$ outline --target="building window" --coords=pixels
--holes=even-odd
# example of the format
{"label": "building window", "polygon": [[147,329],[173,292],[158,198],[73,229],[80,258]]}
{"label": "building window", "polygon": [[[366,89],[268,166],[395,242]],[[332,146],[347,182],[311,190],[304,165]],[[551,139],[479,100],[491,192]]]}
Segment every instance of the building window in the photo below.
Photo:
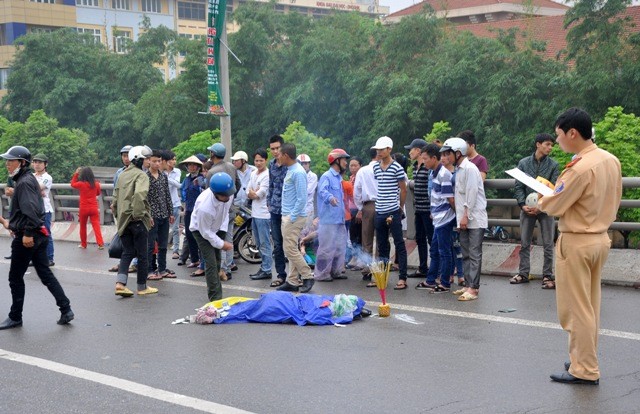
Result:
{"label": "building window", "polygon": [[127,31],[114,30],[113,35],[113,39],[114,51],[117,53],[127,53],[128,49],[128,45],[131,38],[131,33]]}
{"label": "building window", "polygon": [[128,0],[112,0],[112,7],[113,9],[122,10],[131,10],[130,5],[130,1]]}
{"label": "building window", "polygon": [[99,0],[76,0],[76,5],[79,6],[98,7],[99,7]]}
{"label": "building window", "polygon": [[307,7],[303,7],[289,6],[290,13],[291,12],[296,12],[303,15],[307,15],[308,13],[309,8]]}
{"label": "building window", "polygon": [[0,69],[0,90],[5,89],[7,89],[7,82],[11,69],[7,68],[4,68]]}
{"label": "building window", "polygon": [[161,4],[161,0],[142,0],[142,10],[143,12],[154,13],[161,13],[162,11]]}
{"label": "building window", "polygon": [[30,33],[50,33],[59,28],[54,27],[42,26],[41,26],[28,26],[27,28],[27,32]]}
{"label": "building window", "polygon": [[275,7],[275,11],[278,13],[285,13],[285,7],[284,5],[276,4]]}
{"label": "building window", "polygon": [[77,28],[76,31],[80,34],[87,34],[93,36],[93,40],[95,44],[100,44],[102,41],[101,30],[99,29],[83,28]]}
{"label": "building window", "polygon": [[30,0],[31,2],[40,3],[55,4],[55,0]]}
{"label": "building window", "polygon": [[180,19],[206,21],[206,0],[192,0],[190,1],[178,1],[178,18]]}
{"label": "building window", "polygon": [[7,44],[6,34],[5,33],[6,29],[6,25],[4,24],[0,24],[0,46],[3,46]]}

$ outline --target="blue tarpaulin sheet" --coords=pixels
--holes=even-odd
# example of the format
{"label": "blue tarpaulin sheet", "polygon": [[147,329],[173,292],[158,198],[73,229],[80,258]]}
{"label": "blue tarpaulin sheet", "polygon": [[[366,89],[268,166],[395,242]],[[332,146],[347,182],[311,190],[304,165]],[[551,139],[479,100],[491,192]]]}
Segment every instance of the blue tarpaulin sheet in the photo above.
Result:
{"label": "blue tarpaulin sheet", "polygon": [[332,311],[326,304],[333,301],[334,297],[321,295],[307,294],[295,295],[289,292],[282,292],[277,291],[264,294],[259,299],[238,303],[232,306],[227,315],[214,321],[215,324],[229,323],[246,323],[250,322],[265,323],[295,323],[300,326],[309,324],[320,325],[346,324],[352,322],[354,316],[359,316],[365,303],[361,298],[357,298],[357,304],[353,314],[344,315],[339,317],[332,317]]}

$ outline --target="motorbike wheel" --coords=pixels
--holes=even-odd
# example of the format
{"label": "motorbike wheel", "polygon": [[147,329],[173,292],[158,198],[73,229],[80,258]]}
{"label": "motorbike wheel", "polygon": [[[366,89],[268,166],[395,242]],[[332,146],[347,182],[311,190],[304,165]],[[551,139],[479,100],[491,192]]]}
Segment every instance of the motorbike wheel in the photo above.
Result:
{"label": "motorbike wheel", "polygon": [[237,251],[240,257],[245,261],[251,264],[258,264],[262,262],[261,256],[259,251],[253,239],[251,231],[245,230],[238,236],[237,241],[234,247],[235,251]]}
{"label": "motorbike wheel", "polygon": [[499,240],[502,242],[507,242],[510,237],[509,233],[506,230],[502,229],[497,234]]}

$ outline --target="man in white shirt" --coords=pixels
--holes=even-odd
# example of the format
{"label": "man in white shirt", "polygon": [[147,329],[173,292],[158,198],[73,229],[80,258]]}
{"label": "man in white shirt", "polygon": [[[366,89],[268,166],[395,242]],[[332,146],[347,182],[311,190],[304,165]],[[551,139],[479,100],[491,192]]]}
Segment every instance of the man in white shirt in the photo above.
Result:
{"label": "man in white shirt", "polygon": [[40,186],[44,204],[45,211],[44,224],[49,233],[49,242],[47,246],[47,254],[50,267],[55,265],[54,260],[54,247],[51,229],[52,217],[53,210],[50,200],[50,190],[53,183],[52,178],[47,172],[48,158],[43,154],[38,154],[33,157],[32,165],[35,171],[34,175]]}
{"label": "man in white shirt", "polygon": [[252,232],[253,238],[260,252],[262,259],[261,266],[257,273],[249,275],[252,280],[272,279],[272,251],[270,229],[271,216],[267,204],[267,195],[269,188],[269,172],[267,168],[267,161],[268,155],[265,149],[259,148],[254,155],[254,164],[256,168],[251,174],[250,180],[247,189],[247,196],[252,202],[251,210],[252,216]]}
{"label": "man in white shirt", "polygon": [[363,280],[371,280],[371,274],[367,266],[373,259],[373,244],[375,228],[375,202],[377,195],[377,183],[373,171],[373,165],[378,162],[377,153],[376,149],[370,149],[371,162],[366,166],[362,167],[357,173],[354,185],[354,201],[358,210],[355,220],[362,223],[362,247],[366,257],[359,259],[358,265],[363,267]]}
{"label": "man in white shirt", "polygon": [[459,238],[462,252],[465,283],[465,287],[454,292],[458,297],[458,301],[469,301],[477,299],[480,285],[480,279],[482,260],[482,245],[484,234],[484,229],[488,227],[488,218],[486,210],[487,205],[482,176],[476,166],[466,158],[468,145],[462,138],[448,138],[441,149],[442,156],[449,156],[457,167],[455,183],[455,204],[457,225],[460,234]]}
{"label": "man in white shirt", "polygon": [[180,222],[181,198],[179,193],[181,188],[181,170],[175,167],[176,161],[176,156],[174,152],[170,150],[162,151],[162,169],[165,175],[167,175],[172,205],[174,221],[172,225],[170,238],[173,245],[172,250],[173,252],[172,259],[179,259],[180,235],[179,226]]}
{"label": "man in white shirt", "polygon": [[222,300],[222,287],[219,276],[221,251],[233,251],[233,244],[224,240],[228,227],[229,210],[232,203],[231,198],[235,192],[234,180],[225,172],[214,173],[210,180],[208,189],[204,191],[198,196],[192,214],[189,228],[197,243],[201,254],[205,260],[205,277],[207,285],[207,292],[209,301]]}
{"label": "man in white shirt", "polygon": [[317,188],[318,182],[318,177],[314,172],[310,170],[310,165],[311,161],[310,157],[306,154],[300,154],[297,158],[297,160],[303,167],[307,174],[307,203],[306,207],[307,219],[307,224],[310,224],[315,216],[315,196]]}
{"label": "man in white shirt", "polygon": [[248,164],[248,154],[244,151],[238,151],[230,158],[233,165],[236,169],[237,176],[240,181],[241,186],[234,198],[234,206],[245,206],[247,202],[247,190],[252,171],[256,171],[256,167]]}

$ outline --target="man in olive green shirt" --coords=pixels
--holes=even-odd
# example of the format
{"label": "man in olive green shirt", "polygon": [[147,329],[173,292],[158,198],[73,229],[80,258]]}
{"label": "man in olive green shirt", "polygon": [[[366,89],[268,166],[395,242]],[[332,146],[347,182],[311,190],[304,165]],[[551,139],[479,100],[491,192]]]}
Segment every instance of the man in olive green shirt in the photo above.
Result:
{"label": "man in olive green shirt", "polygon": [[137,295],[145,295],[157,293],[158,289],[146,285],[148,265],[147,250],[148,231],[153,225],[148,201],[149,179],[146,173],[142,172],[143,161],[151,155],[151,151],[148,147],[136,146],[131,149],[129,153],[130,165],[120,174],[115,188],[113,201],[111,206],[118,223],[118,233],[122,241],[123,249],[118,272],[115,290],[116,295],[124,297],[132,296],[133,292],[126,287],[128,279],[128,272],[129,266],[134,257],[138,257],[137,276]]}

